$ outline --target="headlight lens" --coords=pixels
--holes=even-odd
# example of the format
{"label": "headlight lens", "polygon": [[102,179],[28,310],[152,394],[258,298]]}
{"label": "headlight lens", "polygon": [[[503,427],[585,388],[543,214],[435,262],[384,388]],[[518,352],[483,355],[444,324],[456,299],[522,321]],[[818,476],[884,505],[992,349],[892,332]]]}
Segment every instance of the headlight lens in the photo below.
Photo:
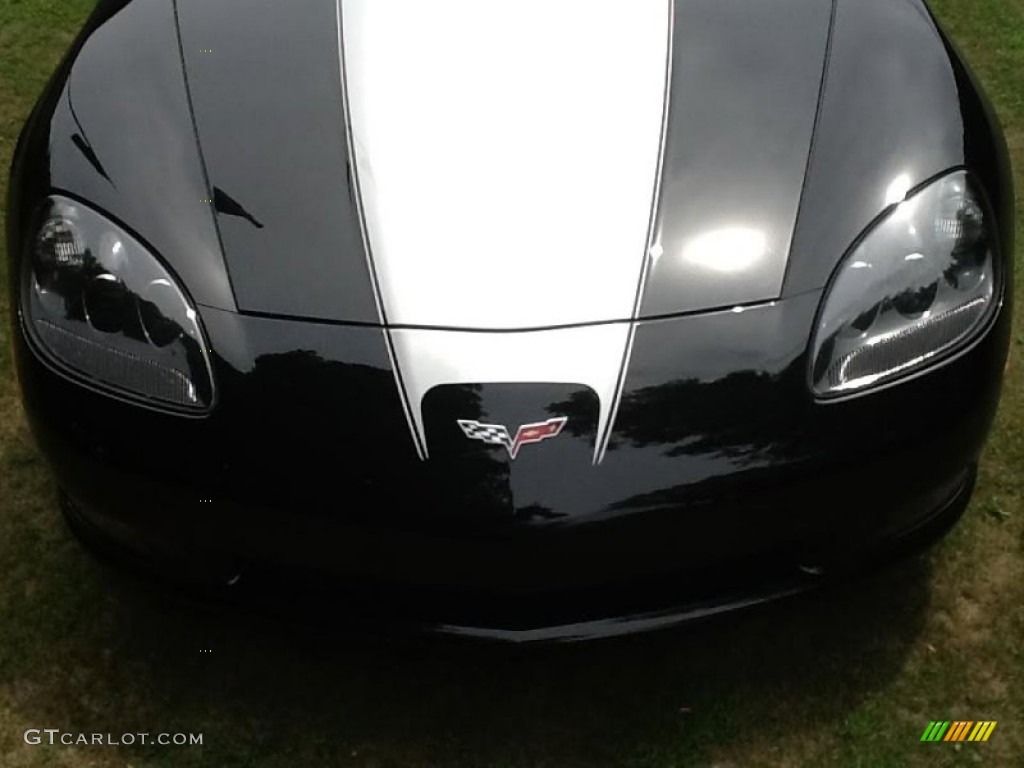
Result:
{"label": "headlight lens", "polygon": [[964,172],[956,172],[942,178],[894,208],[864,238],[843,263],[827,295],[812,345],[812,387],[818,396],[842,395],[889,381],[935,363],[969,343],[983,327],[997,304],[995,263],[991,229],[970,177]]}
{"label": "headlight lens", "polygon": [[63,368],[86,381],[162,405],[188,409],[205,409],[212,403],[213,387],[207,348],[194,307],[166,269],[142,244],[101,215],[70,199],[55,197],[48,199],[42,223],[31,246],[24,282],[24,305],[33,336],[45,354]]}

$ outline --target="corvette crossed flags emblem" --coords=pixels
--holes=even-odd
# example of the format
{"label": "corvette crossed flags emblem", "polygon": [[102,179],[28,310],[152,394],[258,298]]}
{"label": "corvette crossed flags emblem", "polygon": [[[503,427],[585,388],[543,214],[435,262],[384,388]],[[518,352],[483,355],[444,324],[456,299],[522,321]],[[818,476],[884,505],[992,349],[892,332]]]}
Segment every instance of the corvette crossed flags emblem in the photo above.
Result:
{"label": "corvette crossed flags emblem", "polygon": [[458,424],[467,437],[491,445],[500,445],[505,447],[511,459],[515,460],[520,448],[524,445],[541,442],[558,436],[567,422],[567,417],[558,417],[543,422],[521,425],[513,438],[504,425],[486,424],[471,420],[457,420]]}

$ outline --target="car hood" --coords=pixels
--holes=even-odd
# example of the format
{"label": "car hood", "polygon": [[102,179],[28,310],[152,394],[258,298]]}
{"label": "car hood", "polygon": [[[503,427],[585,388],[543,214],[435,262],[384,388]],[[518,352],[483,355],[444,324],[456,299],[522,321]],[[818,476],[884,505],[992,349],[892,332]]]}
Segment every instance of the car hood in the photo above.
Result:
{"label": "car hood", "polygon": [[813,137],[832,19],[830,0],[783,0],[770,4],[733,0],[633,3],[529,2],[508,6],[440,0],[395,8],[395,0],[322,1],[297,14],[273,0],[178,1],[178,21],[192,106],[224,251],[239,310],[276,315],[435,328],[535,329],[685,313],[776,299],[782,293]]}

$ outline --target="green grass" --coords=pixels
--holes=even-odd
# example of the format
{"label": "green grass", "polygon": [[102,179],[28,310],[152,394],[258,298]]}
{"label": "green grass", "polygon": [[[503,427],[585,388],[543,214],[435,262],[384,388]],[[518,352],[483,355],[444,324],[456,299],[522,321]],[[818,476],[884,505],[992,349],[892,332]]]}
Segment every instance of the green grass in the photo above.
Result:
{"label": "green grass", "polygon": [[[429,766],[514,768],[520,766],[663,768],[674,766],[1024,766],[1024,556],[1024,329],[1019,312],[1014,337],[1014,355],[997,424],[982,467],[978,492],[967,519],[930,557],[823,594],[680,633],[588,646],[527,653],[373,644],[179,607],[165,596],[124,584],[93,561],[69,536],[58,517],[55,494],[18,405],[3,324],[0,355],[0,766],[27,766]],[[7,169],[18,128],[91,3],[86,0],[0,0],[0,168]],[[932,0],[935,8],[985,84],[1004,123],[1024,194],[1024,0]],[[26,746],[21,733],[29,727],[91,732],[182,731],[204,733],[203,748]],[[978,746],[922,745],[917,741],[929,719],[982,718],[1000,721],[991,742]]]}

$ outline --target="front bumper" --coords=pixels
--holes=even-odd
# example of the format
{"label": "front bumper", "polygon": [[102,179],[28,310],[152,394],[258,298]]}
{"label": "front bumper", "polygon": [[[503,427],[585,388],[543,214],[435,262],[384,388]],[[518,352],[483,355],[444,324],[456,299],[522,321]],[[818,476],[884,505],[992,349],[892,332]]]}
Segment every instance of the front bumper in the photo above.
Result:
{"label": "front bumper", "polygon": [[420,634],[515,644],[561,643],[610,638],[635,633],[662,630],[783,599],[923,551],[946,534],[963,515],[971,496],[976,472],[966,471],[960,487],[939,509],[912,528],[885,539],[841,563],[833,563],[827,568],[766,559],[696,572],[684,571],[662,578],[582,589],[549,591],[539,594],[482,595],[468,590],[444,590],[351,580],[326,582],[320,574],[300,569],[271,568],[262,563],[197,558],[139,545],[138,537],[121,538],[96,524],[97,517],[62,494],[62,506],[67,522],[79,538],[96,552],[141,577],[167,587],[188,600],[268,614],[329,627],[388,634]]}
{"label": "front bumper", "polygon": [[[148,570],[229,599],[311,597],[307,610],[319,618],[409,626],[429,631],[523,641],[576,639],[663,627],[789,594],[942,535],[969,501],[976,463],[996,409],[1008,338],[1009,311],[1001,311],[984,337],[956,360],[896,387],[840,403],[818,404],[807,393],[805,346],[818,296],[813,294],[767,305],[755,315],[725,312],[639,324],[621,410],[602,466],[558,464],[563,454],[542,445],[514,465],[491,456],[486,477],[470,477],[463,461],[418,461],[402,415],[380,329],[254,318],[210,309],[200,311],[216,355],[217,406],[208,418],[186,418],[148,411],[72,384],[41,361],[20,332],[14,344],[25,404],[35,434],[68,498],[69,517],[80,534]],[[565,462],[576,446],[588,454],[591,434],[566,436]]]}

